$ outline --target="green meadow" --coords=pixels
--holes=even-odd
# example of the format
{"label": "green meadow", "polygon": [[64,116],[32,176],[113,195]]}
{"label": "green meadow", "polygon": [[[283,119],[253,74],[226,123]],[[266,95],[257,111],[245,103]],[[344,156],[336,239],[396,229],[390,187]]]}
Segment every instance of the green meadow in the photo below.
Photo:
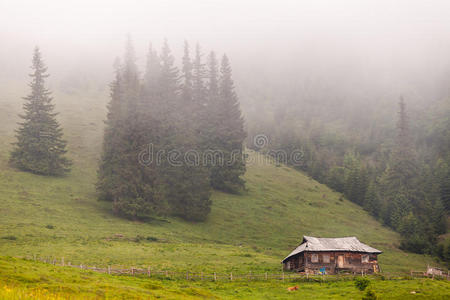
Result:
{"label": "green meadow", "polygon": [[[55,94],[55,103],[69,143],[69,156],[74,162],[73,172],[63,177],[44,177],[15,170],[8,165],[8,156],[24,90],[9,84],[10,88],[0,93],[0,243],[0,299],[34,298],[56,297],[107,298],[209,298],[287,299],[301,296],[305,299],[331,298],[356,299],[364,295],[350,282],[324,283],[300,283],[300,291],[288,293],[285,288],[296,284],[291,282],[270,281],[266,282],[194,282],[111,276],[27,261],[18,258],[39,257],[92,266],[133,267],[150,267],[156,270],[203,272],[233,272],[237,273],[280,272],[282,259],[300,243],[303,235],[327,237],[356,236],[363,242],[383,251],[379,258],[382,271],[394,273],[424,270],[427,264],[436,264],[430,257],[407,253],[398,249],[399,235],[382,225],[363,210],[326,186],[291,168],[276,164],[258,153],[248,150],[248,165],[245,177],[247,190],[238,196],[214,191],[212,209],[207,221],[200,223],[192,223],[171,217],[157,217],[147,222],[123,219],[112,214],[110,203],[97,201],[95,189],[96,172],[101,144],[107,97],[105,92],[88,95]],[[449,286],[447,282],[416,279],[392,281],[373,280],[373,290],[387,299],[414,297],[428,297],[449,294]],[[419,293],[413,295],[409,292],[420,289]]]}
{"label": "green meadow", "polygon": [[[383,280],[379,278],[371,278],[369,285],[364,292],[356,288],[353,280],[330,282],[305,282],[273,280],[265,281],[222,281],[218,282],[206,281],[194,281],[163,279],[150,279],[146,277],[114,276],[76,269],[68,267],[60,267],[12,258],[2,257],[0,261],[0,298],[5,300],[14,299],[148,299],[296,299],[361,299],[371,289],[379,299],[446,299],[450,293],[450,284],[444,280],[398,278],[390,280]],[[287,287],[298,286],[298,291],[288,291]]]}

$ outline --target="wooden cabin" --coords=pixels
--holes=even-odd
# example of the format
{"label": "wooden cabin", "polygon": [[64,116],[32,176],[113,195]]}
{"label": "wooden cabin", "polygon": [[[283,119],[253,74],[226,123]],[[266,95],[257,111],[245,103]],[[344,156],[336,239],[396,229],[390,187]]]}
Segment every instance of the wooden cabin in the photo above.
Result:
{"label": "wooden cabin", "polygon": [[300,272],[304,272],[308,274],[336,274],[341,272],[356,273],[366,273],[364,274],[376,273],[380,271],[377,258],[377,255],[383,253],[378,250],[360,242],[356,237],[332,238],[320,238],[304,236],[302,243],[287,256],[282,262],[284,270],[288,270]]}

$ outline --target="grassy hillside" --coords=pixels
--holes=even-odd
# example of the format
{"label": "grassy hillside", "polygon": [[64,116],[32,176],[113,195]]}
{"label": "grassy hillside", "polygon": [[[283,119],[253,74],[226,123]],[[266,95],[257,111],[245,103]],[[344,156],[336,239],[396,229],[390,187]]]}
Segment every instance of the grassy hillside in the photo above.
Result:
{"label": "grassy hillside", "polygon": [[241,195],[232,195],[216,192],[212,196],[213,204],[211,214],[205,223],[190,223],[174,218],[164,218],[147,223],[125,220],[111,214],[110,204],[97,201],[95,193],[96,168],[100,150],[107,97],[105,92],[92,95],[77,95],[55,94],[55,102],[69,142],[70,157],[74,160],[74,169],[68,176],[57,178],[39,176],[15,170],[8,166],[7,161],[14,128],[21,105],[24,87],[9,85],[8,89],[0,92],[0,142],[0,241],[0,254],[18,256],[64,257],[67,262],[95,265],[151,266],[160,269],[184,269],[211,271],[271,271],[280,269],[280,262],[301,240],[302,235],[329,237],[340,236],[356,236],[362,241],[385,252],[380,257],[381,268],[385,271],[406,271],[410,269],[423,269],[430,260],[423,256],[403,253],[396,248],[399,238],[397,234],[382,226],[359,207],[303,174],[284,166],[277,166],[258,154],[250,152],[248,170],[245,176],[248,190]]}

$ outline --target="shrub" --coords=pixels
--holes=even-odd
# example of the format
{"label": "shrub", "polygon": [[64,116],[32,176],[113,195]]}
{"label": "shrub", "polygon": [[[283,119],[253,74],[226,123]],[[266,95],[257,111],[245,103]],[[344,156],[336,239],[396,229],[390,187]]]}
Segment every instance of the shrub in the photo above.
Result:
{"label": "shrub", "polygon": [[373,290],[369,289],[368,289],[362,298],[362,300],[377,300],[378,298]]}
{"label": "shrub", "polygon": [[370,280],[364,277],[355,277],[354,279],[354,283],[357,288],[362,291],[365,290],[370,283]]}
{"label": "shrub", "polygon": [[49,229],[53,229],[56,227],[53,225],[49,224],[45,226],[45,228]]}
{"label": "shrub", "polygon": [[158,238],[152,236],[148,236],[146,239],[151,242],[155,242],[158,241]]}
{"label": "shrub", "polygon": [[3,236],[2,239],[9,240],[17,240],[17,237],[12,235],[7,235],[9,236]]}

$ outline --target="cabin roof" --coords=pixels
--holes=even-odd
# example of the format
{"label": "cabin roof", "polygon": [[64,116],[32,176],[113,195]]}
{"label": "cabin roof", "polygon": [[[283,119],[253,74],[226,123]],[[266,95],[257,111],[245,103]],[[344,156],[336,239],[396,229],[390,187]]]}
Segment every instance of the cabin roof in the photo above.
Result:
{"label": "cabin roof", "polygon": [[362,243],[355,237],[331,238],[321,238],[306,236],[304,236],[302,243],[287,256],[283,261],[283,262],[290,257],[305,251],[335,251],[354,252],[371,253],[378,254],[382,253],[381,251]]}

